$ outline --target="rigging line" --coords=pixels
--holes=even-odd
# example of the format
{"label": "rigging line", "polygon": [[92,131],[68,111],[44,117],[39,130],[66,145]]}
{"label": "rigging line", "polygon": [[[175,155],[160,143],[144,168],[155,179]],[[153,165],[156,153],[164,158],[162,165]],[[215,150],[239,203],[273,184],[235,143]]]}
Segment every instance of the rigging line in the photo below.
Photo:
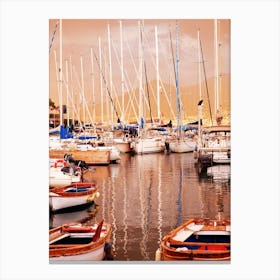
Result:
{"label": "rigging line", "polygon": [[151,110],[150,97],[149,90],[149,86],[147,76],[146,66],[146,62],[144,60],[144,68],[145,74],[146,84],[148,99],[149,108],[150,116],[151,123],[153,123],[152,113]]}
{"label": "rigging line", "polygon": [[[148,101],[150,116],[151,123],[153,123],[153,121],[151,109],[150,99],[149,88],[147,76],[146,63],[144,58],[144,69],[145,73],[146,85],[148,97]],[[144,53],[143,39],[142,34],[142,29],[140,35],[141,36],[142,52]]]}
{"label": "rigging line", "polygon": [[96,56],[95,52],[93,51],[94,56],[95,58],[100,72],[104,83],[106,87],[108,95],[109,95],[113,108],[116,114],[118,120],[120,120],[120,118],[117,111],[114,103],[109,89],[107,84],[103,73],[101,69],[100,65]]}
{"label": "rigging line", "polygon": [[[124,79],[125,83],[124,83],[126,91],[129,92],[131,92],[132,87],[131,84],[129,77],[128,78],[127,73],[125,69],[124,72]],[[129,102],[128,102],[125,110],[124,115],[127,115],[127,111],[131,102],[132,108],[133,109],[136,119],[137,117],[137,116],[135,108],[133,103],[133,99],[132,101],[131,98],[130,94],[128,94],[129,98]],[[114,49],[115,56],[119,65],[120,65],[120,61],[118,55],[113,41],[112,40],[113,51]],[[116,92],[116,90],[113,82],[114,91]],[[118,105],[120,109],[120,106],[118,100],[117,98],[117,100]],[[129,84],[130,89],[128,88],[127,83]]]}
{"label": "rigging line", "polygon": [[[176,117],[173,110],[169,99],[166,92],[165,87],[165,86],[162,81],[161,75],[159,73],[159,80],[161,88],[164,94],[165,94],[166,100],[170,108],[171,114],[175,120]],[[145,39],[146,39],[146,42],[149,47],[150,50],[152,48],[149,46],[149,42],[146,37],[145,34],[143,34]],[[156,67],[153,57],[151,55],[151,61],[154,67]],[[155,97],[153,88],[151,88],[152,92],[152,96],[153,96],[155,101],[156,101],[156,97]],[[160,40],[159,42],[159,46],[161,44]]]}
{"label": "rigging line", "polygon": [[212,126],[213,126],[212,114],[210,101],[208,87],[206,75],[204,60],[202,47],[201,40],[200,38],[199,42],[200,42],[201,55],[203,67],[205,81],[206,87],[207,96],[209,108],[210,115]]}
{"label": "rigging line", "polygon": [[171,34],[171,30],[169,30],[170,40],[171,49],[172,57],[172,61],[173,63],[174,75],[176,81],[176,74],[175,63],[174,54],[172,42]]}
{"label": "rigging line", "polygon": [[49,54],[51,50],[51,49],[55,36],[58,24],[59,21],[57,21],[53,32],[51,42],[49,46]]}

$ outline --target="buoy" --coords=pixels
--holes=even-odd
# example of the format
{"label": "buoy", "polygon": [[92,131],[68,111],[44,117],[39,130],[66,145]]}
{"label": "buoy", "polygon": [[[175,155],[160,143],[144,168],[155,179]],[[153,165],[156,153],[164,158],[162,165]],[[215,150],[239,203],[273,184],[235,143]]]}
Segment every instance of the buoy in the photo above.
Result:
{"label": "buoy", "polygon": [[64,160],[60,159],[62,160],[57,160],[54,164],[54,168],[61,167],[66,167],[67,165],[67,164]]}
{"label": "buoy", "polygon": [[156,251],[155,257],[155,261],[161,261],[162,260],[161,257],[162,255],[161,250],[159,247]]}

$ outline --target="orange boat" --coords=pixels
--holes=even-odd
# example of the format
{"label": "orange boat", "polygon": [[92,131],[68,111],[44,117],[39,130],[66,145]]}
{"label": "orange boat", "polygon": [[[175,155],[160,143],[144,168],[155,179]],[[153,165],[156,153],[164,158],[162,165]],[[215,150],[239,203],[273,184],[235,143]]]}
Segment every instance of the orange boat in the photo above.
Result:
{"label": "orange boat", "polygon": [[69,208],[93,202],[94,200],[98,198],[100,194],[97,190],[95,183],[89,183],[82,182],[78,183],[73,183],[69,185],[62,187],[58,187],[50,189],[49,194],[49,203],[51,211],[57,211],[63,209],[69,209]]}
{"label": "orange boat", "polygon": [[230,238],[231,234],[230,227],[230,220],[223,220],[197,219],[192,219],[172,231],[162,239],[160,247],[156,253],[156,260],[173,261],[191,260],[204,261],[221,261],[230,260]]}
{"label": "orange boat", "polygon": [[106,255],[106,247],[105,245],[109,240],[111,232],[111,225],[102,221],[98,224],[94,224],[93,226],[84,226],[78,223],[72,223],[63,225],[59,227],[54,228],[49,231],[49,257],[50,261],[77,261],[99,261],[103,260]]}

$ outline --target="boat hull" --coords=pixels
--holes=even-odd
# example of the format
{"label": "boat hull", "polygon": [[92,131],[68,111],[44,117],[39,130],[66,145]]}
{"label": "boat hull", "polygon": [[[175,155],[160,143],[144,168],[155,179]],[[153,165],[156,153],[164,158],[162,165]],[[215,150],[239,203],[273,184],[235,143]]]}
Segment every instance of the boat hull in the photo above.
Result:
{"label": "boat hull", "polygon": [[130,142],[124,142],[116,140],[114,140],[114,146],[116,146],[122,154],[123,153],[129,153],[133,150],[132,149],[130,145]]}
{"label": "boat hull", "polygon": [[[49,193],[49,200],[50,210],[55,211],[81,205],[87,204],[92,202],[97,198],[99,197],[99,193],[94,185],[87,183],[81,183],[77,184],[73,184],[62,188],[58,188],[52,189]],[[67,192],[67,190],[75,190],[72,192]]]}
{"label": "boat hull", "polygon": [[213,177],[213,179],[222,180],[229,180],[231,175],[231,172],[230,165],[213,165],[215,166],[208,167],[207,170],[207,176]]}
{"label": "boat hull", "polygon": [[134,143],[132,143],[133,150],[134,150],[136,154],[141,154],[156,153],[163,152],[165,148],[164,144],[162,143],[161,139],[155,139],[151,138],[149,139],[139,139]]}
{"label": "boat hull", "polygon": [[186,260],[209,261],[223,261],[230,260],[230,221],[228,220],[223,221],[209,220],[194,220],[194,219],[185,223],[172,231],[164,237],[161,243],[160,250],[161,254],[160,259],[166,261],[179,261]]}
{"label": "boat hull", "polygon": [[105,255],[105,245],[108,241],[110,237],[111,232],[111,228],[110,224],[104,223],[100,228],[98,240],[94,241],[94,236],[98,230],[99,225],[89,226],[83,226],[77,223],[71,223],[49,230],[49,259],[52,263],[52,261],[100,261],[104,259]]}
{"label": "boat hull", "polygon": [[73,253],[73,255],[64,255],[56,257],[51,257],[50,260],[53,261],[101,261],[104,259],[105,255],[104,246],[105,248],[105,242],[104,244],[102,243],[101,245],[97,247],[93,250],[85,253],[77,251],[78,252]]}
{"label": "boat hull", "polygon": [[89,150],[85,151],[75,150],[50,150],[49,153],[49,157],[52,158],[64,158],[65,153],[66,154],[72,154],[73,157],[77,160],[82,160],[86,162],[87,164],[92,165],[109,165],[110,163],[110,151],[108,150]]}
{"label": "boat hull", "polygon": [[170,142],[169,147],[170,151],[176,153],[180,153],[193,152],[195,149],[196,143],[194,142],[180,142],[176,141],[178,142]]}
{"label": "boat hull", "polygon": [[55,187],[69,185],[72,183],[77,183],[81,181],[81,176],[80,174],[74,175],[67,174],[61,171],[61,168],[58,168],[50,167],[49,176],[49,186],[51,187]]}

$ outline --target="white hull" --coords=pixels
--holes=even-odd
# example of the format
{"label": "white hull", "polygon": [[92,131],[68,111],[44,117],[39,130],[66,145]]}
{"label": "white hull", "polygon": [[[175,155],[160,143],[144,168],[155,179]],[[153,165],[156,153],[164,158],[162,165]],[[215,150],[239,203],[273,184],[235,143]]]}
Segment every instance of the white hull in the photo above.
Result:
{"label": "white hull", "polygon": [[53,187],[57,186],[68,185],[72,183],[76,183],[81,181],[81,177],[79,173],[79,175],[74,175],[66,174],[59,170],[62,168],[55,168],[51,167],[50,169],[49,176],[49,186]]}
{"label": "white hull", "polygon": [[231,175],[230,165],[216,165],[207,168],[207,176],[210,176],[214,178],[212,179],[223,180],[229,180]]}
{"label": "white hull", "polygon": [[102,261],[105,255],[104,248],[105,244],[102,245],[102,246],[95,250],[87,253],[72,255],[66,256],[52,257],[51,256],[50,261]]}
{"label": "white hull", "polygon": [[116,161],[122,158],[120,156],[120,151],[117,147],[113,146],[105,146],[103,147],[98,147],[95,149],[102,150],[109,150],[110,152],[110,161]]}
{"label": "white hull", "polygon": [[73,223],[65,224],[61,226],[49,230],[49,261],[100,261],[104,259],[105,253],[104,249],[106,242],[108,242],[111,232],[111,228],[110,224],[105,223],[104,225],[102,220],[101,223],[90,226],[84,226],[79,223]]}
{"label": "white hull", "polygon": [[93,201],[92,196],[93,195],[86,195],[71,197],[67,197],[57,196],[57,194],[50,192],[49,195],[49,204],[52,210],[55,211],[61,209],[85,204],[91,201]]}
{"label": "white hull", "polygon": [[170,151],[176,153],[180,153],[193,152],[195,150],[196,142],[189,142],[181,141],[177,141],[175,142],[170,142],[169,147]]}
{"label": "white hull", "polygon": [[121,139],[114,139],[114,146],[116,146],[118,150],[122,153],[129,153],[133,150],[132,149],[130,144],[132,143],[124,141]]}
{"label": "white hull", "polygon": [[52,213],[50,219],[50,227],[52,227],[52,228],[60,226],[67,223],[75,222],[79,222],[83,220],[87,215],[87,211],[88,207],[84,210],[72,212],[56,213]]}
{"label": "white hull", "polygon": [[165,148],[164,144],[162,143],[161,139],[157,138],[148,138],[144,139],[139,139],[134,143],[132,144],[133,150],[134,148],[135,153],[140,154],[148,153],[152,153],[163,152]]}
{"label": "white hull", "polygon": [[230,158],[228,156],[227,152],[214,152],[213,155],[213,162],[219,164],[219,163],[224,164],[229,164],[230,162]]}

